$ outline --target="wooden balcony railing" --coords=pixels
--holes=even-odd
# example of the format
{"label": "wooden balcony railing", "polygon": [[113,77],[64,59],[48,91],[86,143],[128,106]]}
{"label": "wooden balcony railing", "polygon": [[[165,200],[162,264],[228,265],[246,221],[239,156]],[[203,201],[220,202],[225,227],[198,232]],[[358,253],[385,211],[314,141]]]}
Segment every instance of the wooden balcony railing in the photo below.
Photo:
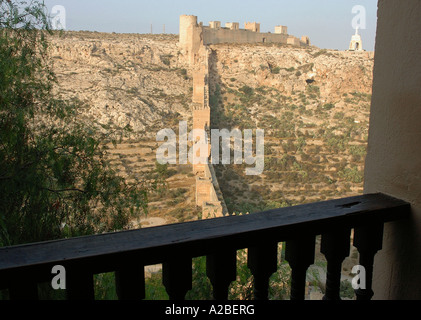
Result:
{"label": "wooden balcony railing", "polygon": [[354,229],[353,244],[360,252],[360,264],[366,268],[367,285],[365,290],[356,290],[357,299],[371,299],[373,293],[371,287],[374,254],[382,248],[383,223],[409,217],[410,205],[403,201],[381,194],[371,194],[284,208],[247,215],[196,221],[150,228],[0,248],[0,288],[9,290],[10,299],[37,299],[37,283],[52,281],[51,271],[54,265],[63,265],[66,270],[67,299],[94,299],[93,274],[115,272],[117,294],[120,299],[145,299],[144,266],[163,263],[163,282],[171,300],[183,299],[192,285],[192,257],[207,256],[207,274],[212,284],[214,298],[219,300],[228,299],[228,285],[236,278],[236,253],[238,249],[248,248],[248,266],[254,276],[254,299],[267,299],[269,278],[277,269],[277,243],[286,241],[286,259],[292,268],[291,283],[291,300],[304,299],[305,282],[307,269],[314,261],[316,235],[322,235],[321,250],[328,262],[325,299],[339,299],[341,264],[350,251],[350,232]]}

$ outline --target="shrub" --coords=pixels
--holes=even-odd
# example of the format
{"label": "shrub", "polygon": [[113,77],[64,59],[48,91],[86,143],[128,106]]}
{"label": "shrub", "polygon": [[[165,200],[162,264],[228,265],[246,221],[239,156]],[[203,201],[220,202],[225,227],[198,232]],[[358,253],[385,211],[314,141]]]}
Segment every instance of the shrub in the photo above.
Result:
{"label": "shrub", "polygon": [[318,86],[312,85],[308,85],[306,91],[310,94],[315,94],[313,95],[319,96],[320,94],[320,88]]}
{"label": "shrub", "polygon": [[173,55],[168,54],[166,55],[161,55],[160,58],[161,62],[168,66],[170,66],[171,62],[171,57],[172,59]]}
{"label": "shrub", "polygon": [[297,152],[302,151],[303,151],[305,146],[307,145],[306,142],[305,137],[300,137],[297,139],[296,146],[296,150]]}
{"label": "shrub", "polygon": [[356,162],[361,161],[365,158],[367,150],[366,151],[366,146],[359,146],[351,145],[349,151],[353,158],[351,159]]}
{"label": "shrub", "polygon": [[334,115],[334,119],[338,120],[342,120],[344,118],[345,114],[344,112],[338,112]]}
{"label": "shrub", "polygon": [[271,71],[272,74],[279,74],[281,69],[280,67],[274,67],[276,68],[272,68]]}
{"label": "shrub", "polygon": [[330,55],[327,51],[326,49],[323,49],[313,54],[313,58],[317,58],[318,56],[325,55]]}
{"label": "shrub", "polygon": [[335,106],[335,105],[331,103],[326,103],[328,104],[324,104],[322,108],[325,110],[330,110],[334,108]]}
{"label": "shrub", "polygon": [[238,90],[243,93],[247,96],[252,96],[254,93],[254,89],[246,85],[242,87]]}
{"label": "shrub", "polygon": [[346,168],[339,172],[339,176],[347,181],[355,183],[362,183],[363,181],[363,173],[355,166],[351,168]]}

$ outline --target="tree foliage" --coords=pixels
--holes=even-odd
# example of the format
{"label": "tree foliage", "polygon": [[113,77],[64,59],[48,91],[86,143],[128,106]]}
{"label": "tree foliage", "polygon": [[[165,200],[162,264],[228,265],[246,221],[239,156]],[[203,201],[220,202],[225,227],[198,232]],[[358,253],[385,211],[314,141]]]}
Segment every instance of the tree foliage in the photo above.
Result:
{"label": "tree foliage", "polygon": [[51,33],[47,11],[43,4],[37,1],[26,2],[0,0],[0,245],[10,245],[111,231],[127,228],[132,217],[146,210],[147,198],[147,190],[152,186],[143,180],[129,185],[111,169],[105,157],[105,148],[101,141],[106,138],[94,124],[87,125],[77,121],[78,110],[82,104],[76,100],[64,100],[52,92],[56,81],[50,62],[48,40]]}

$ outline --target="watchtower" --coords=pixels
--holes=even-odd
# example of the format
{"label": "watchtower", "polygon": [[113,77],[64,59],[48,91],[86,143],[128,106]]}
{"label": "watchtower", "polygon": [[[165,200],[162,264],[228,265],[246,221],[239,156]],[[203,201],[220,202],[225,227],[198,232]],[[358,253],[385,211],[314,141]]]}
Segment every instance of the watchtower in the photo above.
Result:
{"label": "watchtower", "polygon": [[197,21],[197,16],[191,15],[180,15],[180,21],[179,42],[180,48],[188,59],[189,62],[192,66],[194,63],[195,55],[197,54],[203,43],[202,32],[202,23],[198,24]]}
{"label": "watchtower", "polygon": [[197,26],[197,16],[189,15],[181,15],[180,17],[179,32],[179,41],[182,48],[186,50],[188,45],[192,40],[193,28]]}

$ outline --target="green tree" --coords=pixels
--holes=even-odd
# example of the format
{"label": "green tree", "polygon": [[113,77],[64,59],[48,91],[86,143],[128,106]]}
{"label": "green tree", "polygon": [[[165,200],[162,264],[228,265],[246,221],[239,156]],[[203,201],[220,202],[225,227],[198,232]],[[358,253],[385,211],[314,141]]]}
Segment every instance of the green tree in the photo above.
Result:
{"label": "green tree", "polygon": [[56,80],[50,64],[48,38],[52,32],[49,27],[48,16],[44,4],[37,1],[0,1],[0,245],[9,245],[118,230],[127,228],[132,217],[145,211],[147,203],[147,190],[152,186],[144,179],[129,185],[111,169],[105,157],[105,146],[99,142],[108,137],[101,136],[99,129],[92,124],[88,126],[76,121],[81,102],[65,100],[52,93]]}

